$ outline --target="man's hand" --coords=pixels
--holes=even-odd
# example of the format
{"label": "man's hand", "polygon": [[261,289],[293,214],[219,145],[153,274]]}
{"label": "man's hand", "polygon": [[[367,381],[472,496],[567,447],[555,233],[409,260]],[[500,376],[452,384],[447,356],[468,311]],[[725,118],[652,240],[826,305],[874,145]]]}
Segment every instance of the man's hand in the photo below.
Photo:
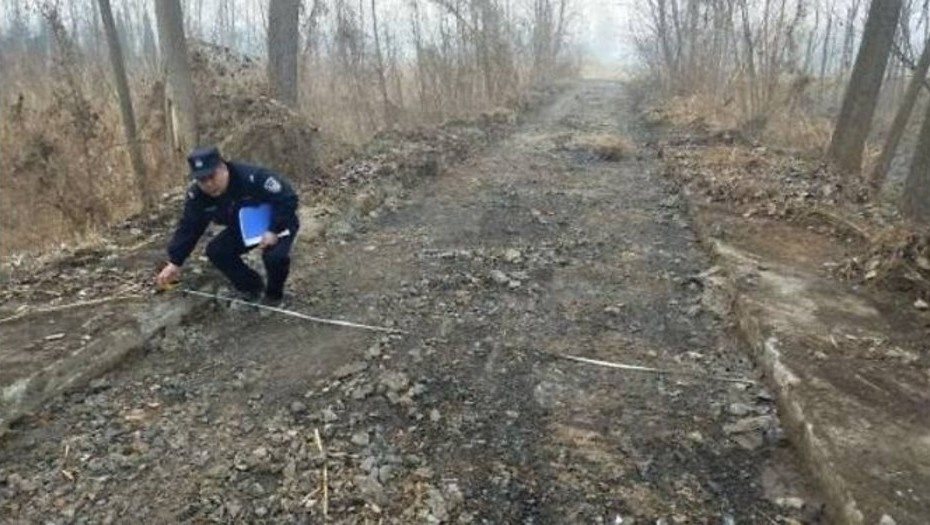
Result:
{"label": "man's hand", "polygon": [[263,249],[273,246],[278,242],[278,235],[270,231],[267,231],[263,234],[258,246]]}
{"label": "man's hand", "polygon": [[178,280],[181,272],[181,267],[169,262],[159,273],[156,278],[157,287],[161,290],[165,290],[172,284]]}

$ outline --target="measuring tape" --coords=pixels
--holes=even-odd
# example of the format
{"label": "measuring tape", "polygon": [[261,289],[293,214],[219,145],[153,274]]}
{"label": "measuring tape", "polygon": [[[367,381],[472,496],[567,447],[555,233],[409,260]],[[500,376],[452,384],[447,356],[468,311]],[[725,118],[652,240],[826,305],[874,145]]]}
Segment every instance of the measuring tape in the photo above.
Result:
{"label": "measuring tape", "polygon": [[[204,297],[219,300],[243,304],[260,309],[274,312],[318,323],[362,329],[387,333],[407,334],[407,332],[399,329],[375,326],[334,319],[328,319],[311,316],[298,312],[277,307],[260,304],[222,295],[203,292],[184,288],[178,289],[184,294]],[[166,287],[167,290],[175,289],[177,284],[171,284]]]}

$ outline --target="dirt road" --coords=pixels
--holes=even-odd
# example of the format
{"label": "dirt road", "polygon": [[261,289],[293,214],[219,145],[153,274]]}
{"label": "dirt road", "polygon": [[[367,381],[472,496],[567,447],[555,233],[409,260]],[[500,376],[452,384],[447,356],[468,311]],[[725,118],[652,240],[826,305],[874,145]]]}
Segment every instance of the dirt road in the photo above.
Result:
{"label": "dirt road", "polygon": [[[499,145],[405,194],[398,211],[381,213],[344,239],[300,247],[289,307],[315,315],[400,328],[408,334],[387,336],[215,305],[139,359],[17,425],[0,451],[0,522],[281,522],[408,523],[784,523],[783,517],[815,521],[816,511],[781,437],[771,398],[762,387],[719,380],[710,376],[755,378],[753,369],[714,310],[700,274],[709,269],[674,190],[659,176],[652,154],[609,162],[576,145],[595,133],[638,135],[622,86],[589,81],[572,88]],[[618,370],[567,360],[565,354],[689,373],[661,374]]]}

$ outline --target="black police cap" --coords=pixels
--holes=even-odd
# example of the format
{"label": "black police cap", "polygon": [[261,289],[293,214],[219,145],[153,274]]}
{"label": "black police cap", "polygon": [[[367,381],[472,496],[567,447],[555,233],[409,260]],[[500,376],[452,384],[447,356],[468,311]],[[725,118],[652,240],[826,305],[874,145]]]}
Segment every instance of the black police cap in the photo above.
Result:
{"label": "black police cap", "polygon": [[194,149],[188,156],[187,160],[191,171],[190,177],[197,180],[202,179],[210,175],[222,160],[220,153],[217,147],[213,146],[207,146]]}

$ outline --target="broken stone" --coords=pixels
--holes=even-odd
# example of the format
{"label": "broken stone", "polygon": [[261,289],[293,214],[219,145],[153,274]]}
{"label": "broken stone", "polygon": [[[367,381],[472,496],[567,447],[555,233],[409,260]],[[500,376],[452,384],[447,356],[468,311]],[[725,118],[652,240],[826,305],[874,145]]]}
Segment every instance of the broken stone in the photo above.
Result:
{"label": "broken stone", "polygon": [[723,429],[728,435],[759,431],[765,431],[775,426],[775,421],[772,415],[764,415],[750,418],[745,418],[731,424],[724,425]]}
{"label": "broken stone", "polygon": [[386,483],[390,480],[393,475],[394,469],[391,465],[383,465],[378,470],[378,478],[381,483]]}
{"label": "broken stone", "polygon": [[392,392],[398,392],[403,389],[406,388],[409,383],[409,379],[405,373],[397,371],[388,371],[381,375],[379,382],[386,387]]}
{"label": "broken stone", "polygon": [[752,412],[753,412],[752,408],[745,404],[741,403],[733,403],[729,405],[728,410],[729,413],[735,416],[744,416]]}
{"label": "broken stone", "polygon": [[512,248],[510,248],[504,251],[504,260],[509,263],[515,263],[521,260],[522,256],[521,252]]}
{"label": "broken stone", "polygon": [[930,258],[923,256],[919,256],[914,260],[918,267],[925,270],[930,270]]}
{"label": "broken stone", "polygon": [[307,407],[305,404],[299,401],[295,401],[290,404],[289,409],[292,414],[300,414],[306,411]]}
{"label": "broken stone", "polygon": [[[413,399],[407,394],[402,394],[398,392],[393,391],[389,391],[384,394],[392,404],[399,404],[408,406],[413,405]],[[418,416],[414,408],[408,413],[413,417],[422,418],[422,414]]]}
{"label": "broken stone", "polygon": [[457,510],[464,502],[464,496],[462,493],[460,488],[456,482],[448,482],[444,488],[444,494],[447,504],[447,509],[451,511]]}
{"label": "broken stone", "polygon": [[919,310],[926,310],[930,309],[930,304],[929,304],[925,301],[921,299],[917,299],[914,303],[914,307]]}
{"label": "broken stone", "polygon": [[320,413],[320,419],[325,423],[330,423],[338,420],[338,416],[333,410],[329,409],[323,409]]}
{"label": "broken stone", "polygon": [[427,391],[427,387],[422,383],[416,383],[409,391],[407,394],[410,397],[415,397],[420,396]]}
{"label": "broken stone", "polygon": [[704,436],[698,431],[691,431],[687,436],[688,439],[697,443],[703,443],[704,441]]}
{"label": "broken stone", "polygon": [[899,360],[906,364],[911,364],[916,362],[919,360],[919,356],[915,353],[898,347],[894,347],[886,350],[884,353],[886,357]]}
{"label": "broken stone", "polygon": [[430,487],[428,491],[428,497],[427,504],[433,517],[439,521],[444,521],[448,520],[448,513],[447,504],[442,492],[434,487]]}
{"label": "broken stone", "polygon": [[366,384],[361,385],[352,391],[351,395],[354,400],[362,400],[364,399],[373,393],[374,389],[371,385],[366,383]]}
{"label": "broken stone", "polygon": [[775,397],[771,393],[766,390],[762,389],[756,393],[756,398],[761,401],[768,402],[770,403],[775,401]]}
{"label": "broken stone", "polygon": [[347,364],[340,367],[335,370],[334,375],[337,379],[343,379],[347,377],[355,374],[359,372],[363,371],[368,367],[367,363],[361,361],[357,361],[352,363]]}
{"label": "broken stone", "polygon": [[236,500],[232,500],[226,503],[226,510],[228,514],[232,518],[236,518],[240,513],[242,509],[242,505]]}
{"label": "broken stone", "polygon": [[879,525],[896,525],[896,521],[889,515],[887,514],[883,514],[879,521]]}
{"label": "broken stone", "polygon": [[765,438],[770,435],[777,435],[777,424],[773,416],[769,415],[760,416],[742,419],[732,424],[724,425],[723,429],[730,437],[733,441],[746,450],[754,450],[762,446],[765,442]]}
{"label": "broken stone", "polygon": [[369,437],[368,432],[358,432],[352,435],[351,441],[355,444],[361,446],[367,446],[369,443]]}
{"label": "broken stone", "polygon": [[377,468],[377,462],[376,458],[372,456],[369,456],[364,459],[360,465],[361,469],[369,473],[373,471]]}
{"label": "broken stone", "polygon": [[370,346],[366,352],[366,358],[373,359],[377,358],[381,355],[382,351],[379,344],[376,343]]}
{"label": "broken stone", "polygon": [[797,510],[801,510],[804,506],[804,499],[797,497],[782,497],[775,500],[776,505],[789,509]]}
{"label": "broken stone", "polygon": [[494,269],[496,270],[491,270],[490,275],[491,279],[497,284],[502,285],[509,284],[510,279],[504,272]]}
{"label": "broken stone", "polygon": [[220,465],[215,465],[207,470],[205,473],[206,477],[213,479],[220,479],[225,477],[228,471],[227,465],[218,464]]}
{"label": "broken stone", "polygon": [[431,409],[430,414],[429,416],[431,421],[435,423],[439,421],[441,417],[439,410],[435,409]]}
{"label": "broken stone", "polygon": [[361,493],[362,497],[371,502],[381,505],[387,504],[387,500],[384,488],[378,480],[368,476],[356,476],[354,479],[354,483]]}

